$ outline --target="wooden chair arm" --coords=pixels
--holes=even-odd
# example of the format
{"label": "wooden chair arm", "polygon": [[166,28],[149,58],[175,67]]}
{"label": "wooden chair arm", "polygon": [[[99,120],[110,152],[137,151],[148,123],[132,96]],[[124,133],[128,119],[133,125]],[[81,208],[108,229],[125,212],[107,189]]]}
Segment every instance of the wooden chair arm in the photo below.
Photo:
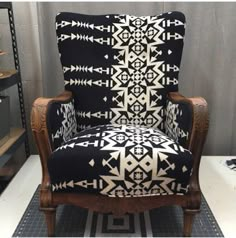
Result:
{"label": "wooden chair arm", "polygon": [[207,103],[204,98],[201,97],[187,98],[183,96],[177,92],[171,92],[168,96],[170,100],[171,100],[176,103],[188,103],[192,108],[193,113],[192,120],[192,127],[190,135],[190,137],[187,148],[192,152],[194,160],[193,168],[193,172],[191,178],[189,191],[200,191],[199,180],[199,169],[200,161],[203,149],[207,134],[209,125],[209,119],[208,108]]}
{"label": "wooden chair arm", "polygon": [[37,147],[40,157],[42,168],[42,188],[40,189],[46,189],[50,184],[49,173],[48,175],[47,161],[52,152],[48,130],[47,125],[47,114],[48,108],[51,103],[58,102],[69,102],[72,98],[72,93],[68,91],[64,91],[64,92],[56,97],[52,98],[43,98],[41,97],[36,99],[33,104],[31,114],[31,126],[33,134]]}

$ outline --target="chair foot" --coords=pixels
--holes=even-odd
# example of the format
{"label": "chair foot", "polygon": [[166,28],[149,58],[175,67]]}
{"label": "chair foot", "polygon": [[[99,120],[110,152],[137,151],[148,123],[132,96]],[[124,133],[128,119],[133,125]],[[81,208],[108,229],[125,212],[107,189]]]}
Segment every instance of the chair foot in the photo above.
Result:
{"label": "chair foot", "polygon": [[47,229],[48,233],[48,237],[52,237],[55,236],[55,229],[56,213],[56,208],[42,208],[44,209],[40,209],[44,212],[46,220]]}
{"label": "chair foot", "polygon": [[198,212],[199,214],[200,210],[190,209],[183,208],[185,209],[183,209],[184,211],[184,221],[183,236],[186,237],[190,237],[192,232],[192,227],[194,219],[194,217]]}

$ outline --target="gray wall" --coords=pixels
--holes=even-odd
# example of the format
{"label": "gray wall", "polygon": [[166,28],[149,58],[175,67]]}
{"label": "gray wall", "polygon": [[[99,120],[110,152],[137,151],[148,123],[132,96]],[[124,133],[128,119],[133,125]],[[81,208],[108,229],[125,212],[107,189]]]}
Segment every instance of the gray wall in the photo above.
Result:
{"label": "gray wall", "polygon": [[[208,155],[228,155],[236,154],[236,127],[234,121],[236,121],[236,102],[234,94],[236,90],[236,44],[234,43],[236,36],[236,3],[203,3],[199,2],[191,3],[177,2],[179,3],[169,2],[132,2],[128,3],[124,2],[115,2],[111,3],[105,2],[84,2],[62,3],[53,2],[45,3],[14,3],[15,16],[17,24],[17,33],[25,94],[27,113],[29,119],[29,110],[33,99],[40,95],[50,96],[54,96],[63,90],[63,78],[56,45],[56,40],[54,23],[55,15],[61,11],[70,11],[88,14],[121,13],[125,13],[137,15],[153,15],[168,11],[181,11],[186,15],[187,21],[187,25],[185,43],[180,74],[180,92],[187,96],[204,96],[208,102],[210,114],[210,127],[204,153]],[[0,17],[0,25],[6,26],[2,21],[2,17]],[[4,29],[0,28],[0,34],[2,35]],[[2,39],[0,37],[0,49]]]}

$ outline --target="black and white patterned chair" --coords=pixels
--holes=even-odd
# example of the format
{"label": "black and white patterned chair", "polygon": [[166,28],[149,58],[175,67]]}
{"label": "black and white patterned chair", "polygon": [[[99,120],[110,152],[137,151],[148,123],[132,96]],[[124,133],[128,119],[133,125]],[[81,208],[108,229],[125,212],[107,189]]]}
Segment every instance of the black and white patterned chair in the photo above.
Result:
{"label": "black and white patterned chair", "polygon": [[185,31],[185,16],[179,12],[170,12],[155,16],[105,15],[94,16],[71,13],[59,13],[56,18],[56,29],[58,46],[64,75],[66,91],[58,97],[49,99],[39,98],[34,103],[32,113],[32,127],[41,158],[43,173],[41,189],[40,206],[46,215],[49,236],[54,234],[56,205],[67,203],[77,205],[101,212],[112,212],[116,214],[122,214],[126,212],[138,212],[165,205],[181,205],[184,209],[184,235],[190,235],[194,214],[200,210],[201,193],[199,183],[198,174],[200,159],[208,127],[207,103],[201,98],[185,98],[178,93],[178,78]]}

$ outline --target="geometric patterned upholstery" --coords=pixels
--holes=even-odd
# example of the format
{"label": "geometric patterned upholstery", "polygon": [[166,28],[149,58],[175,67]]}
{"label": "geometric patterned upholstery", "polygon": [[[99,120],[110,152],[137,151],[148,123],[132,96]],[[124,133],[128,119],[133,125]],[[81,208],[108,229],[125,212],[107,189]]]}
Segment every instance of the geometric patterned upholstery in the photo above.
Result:
{"label": "geometric patterned upholstery", "polygon": [[167,93],[178,91],[178,77],[183,45],[183,39],[185,31],[185,16],[179,12],[169,12],[158,16],[102,15],[96,16],[71,13],[59,13],[56,18],[56,28],[58,45],[65,82],[65,89],[72,92],[73,100],[66,102],[51,102],[47,112],[47,126],[50,137],[53,152],[48,160],[48,169],[50,177],[52,191],[56,193],[64,192],[93,193],[114,197],[131,197],[178,194],[183,196],[188,190],[190,177],[192,172],[193,160],[191,152],[185,149],[192,129],[192,109],[185,103],[177,104],[167,99]]}
{"label": "geometric patterned upholstery", "polygon": [[168,92],[178,91],[178,77],[183,45],[183,39],[185,31],[185,18],[183,14],[179,12],[169,12],[158,16],[143,16],[139,17],[127,15],[86,15],[74,13],[59,13],[56,18],[56,27],[58,46],[64,75],[65,89],[73,92],[75,103],[75,108],[78,125],[79,130],[98,125],[109,124],[120,124],[141,125],[158,128],[164,132],[166,97]]}
{"label": "geometric patterned upholstery", "polygon": [[175,103],[169,100],[167,100],[166,112],[165,127],[165,134],[167,135],[171,138],[176,142],[185,147],[187,146],[187,143],[190,138],[190,133],[192,129],[193,117],[193,112],[191,106],[187,103],[183,102]]}
{"label": "geometric patterned upholstery", "polygon": [[158,129],[137,126],[115,125],[102,125],[81,131],[74,137],[55,150],[48,161],[48,166],[53,192],[74,192],[97,193],[113,197],[127,197],[175,194],[181,195],[186,193],[188,189],[189,180],[192,170],[192,154],[177,143],[171,139]]}
{"label": "geometric patterned upholstery", "polygon": [[51,144],[53,150],[55,149],[65,142],[71,138],[76,134],[77,134],[77,124],[75,112],[74,107],[74,100],[71,100],[71,101],[63,103],[59,102],[52,102],[49,107],[47,113],[47,128],[50,136]]}

